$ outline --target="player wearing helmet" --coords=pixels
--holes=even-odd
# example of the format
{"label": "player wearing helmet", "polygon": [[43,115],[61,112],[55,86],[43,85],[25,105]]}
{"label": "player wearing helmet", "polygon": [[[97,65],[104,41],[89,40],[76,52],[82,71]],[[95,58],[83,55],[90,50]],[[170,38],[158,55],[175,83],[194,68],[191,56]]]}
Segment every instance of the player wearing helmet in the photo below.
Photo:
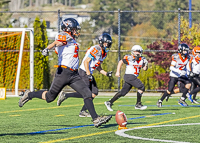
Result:
{"label": "player wearing helmet", "polygon": [[79,60],[78,54],[79,48],[75,40],[75,38],[77,38],[79,34],[80,27],[78,23],[75,19],[71,18],[66,18],[68,19],[63,20],[61,26],[61,28],[63,32],[57,34],[55,40],[52,44],[48,45],[47,48],[42,51],[42,55],[47,56],[48,54],[48,50],[54,48],[56,46],[55,51],[58,55],[58,67],[53,81],[49,90],[49,91],[40,90],[35,92],[26,91],[23,96],[19,101],[19,107],[21,107],[27,102],[33,98],[37,98],[41,99],[46,100],[47,103],[54,101],[62,89],[67,85],[74,89],[75,91],[79,92],[84,100],[84,102],[91,115],[95,127],[98,127],[107,122],[111,119],[112,116],[98,116],[94,108],[93,102],[92,99],[92,94],[89,88],[88,87],[78,74]]}
{"label": "player wearing helmet", "polygon": [[[199,104],[199,103],[196,99],[196,95],[200,90],[200,76],[199,78],[200,70],[200,47],[194,47],[193,51],[192,52],[193,56],[190,60],[188,64],[187,63],[188,74],[189,77],[192,82],[191,84],[192,84],[190,89],[190,93],[188,93],[188,98],[192,104],[193,103]],[[193,94],[193,98],[192,100],[192,96]]]}
{"label": "player wearing helmet", "polygon": [[162,107],[162,101],[168,96],[170,96],[170,94],[173,94],[173,89],[175,85],[178,81],[180,81],[185,84],[185,88],[183,88],[181,92],[183,93],[182,96],[179,101],[178,104],[182,106],[187,106],[189,105],[185,102],[186,96],[187,93],[190,88],[191,84],[188,78],[187,77],[186,70],[186,66],[190,59],[189,53],[189,49],[188,45],[183,43],[178,46],[178,54],[173,54],[172,56],[172,60],[170,68],[170,80],[168,84],[168,90],[164,92],[163,96],[158,100],[157,105],[158,107]]}
{"label": "player wearing helmet", "polygon": [[141,102],[141,98],[143,93],[145,90],[144,84],[137,78],[142,67],[145,72],[148,68],[148,61],[142,55],[143,51],[142,47],[138,45],[134,45],[131,50],[131,55],[125,55],[123,59],[119,61],[117,68],[117,70],[115,76],[120,77],[120,71],[122,64],[126,64],[126,69],[124,77],[125,82],[120,92],[116,93],[114,97],[110,100],[105,102],[105,104],[107,108],[109,111],[113,111],[113,109],[111,107],[115,101],[121,97],[121,96],[125,96],[131,89],[133,86],[137,88],[138,88],[137,95],[137,101],[135,107],[135,109],[138,109],[143,110],[147,108],[147,106],[143,106]]}
{"label": "player wearing helmet", "polygon": [[[98,94],[98,90],[96,82],[94,76],[92,75],[94,70],[96,69],[102,74],[106,76],[111,77],[112,75],[112,70],[111,72],[107,72],[102,69],[101,64],[107,56],[107,52],[108,52],[110,48],[112,43],[112,39],[110,35],[106,33],[103,33],[99,38],[99,45],[95,45],[89,48],[86,53],[84,58],[83,59],[79,69],[79,73],[81,77],[85,82],[92,92],[92,98],[94,99]],[[77,92],[71,93],[67,93],[61,92],[59,95],[58,102],[57,100],[57,105],[60,106],[62,102],[66,99],[70,97],[74,97],[81,98],[82,96]],[[87,109],[88,108],[84,105],[81,110],[79,116],[80,117],[90,117],[91,115],[86,111]]]}

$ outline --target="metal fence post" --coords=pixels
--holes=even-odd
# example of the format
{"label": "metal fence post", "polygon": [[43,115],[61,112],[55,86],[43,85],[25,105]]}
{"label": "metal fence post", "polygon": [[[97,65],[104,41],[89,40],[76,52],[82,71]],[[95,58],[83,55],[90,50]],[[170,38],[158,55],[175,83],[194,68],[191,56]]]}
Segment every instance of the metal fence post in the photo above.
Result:
{"label": "metal fence post", "polygon": [[[120,49],[121,43],[120,45],[121,41],[120,36],[121,38],[120,31],[120,9],[118,9],[118,62],[119,62],[121,58],[120,53]],[[120,77],[118,77],[118,92],[120,89]]]}
{"label": "metal fence post", "polygon": [[178,8],[178,44],[180,44],[181,40],[181,35],[180,37],[181,32],[180,29],[181,19],[180,8]]}
{"label": "metal fence post", "polygon": [[190,10],[189,15],[189,28],[193,27],[192,26],[192,12],[191,14],[192,6],[192,0],[189,0],[189,12]]}
{"label": "metal fence post", "polygon": [[58,11],[58,33],[60,33],[60,8]]}

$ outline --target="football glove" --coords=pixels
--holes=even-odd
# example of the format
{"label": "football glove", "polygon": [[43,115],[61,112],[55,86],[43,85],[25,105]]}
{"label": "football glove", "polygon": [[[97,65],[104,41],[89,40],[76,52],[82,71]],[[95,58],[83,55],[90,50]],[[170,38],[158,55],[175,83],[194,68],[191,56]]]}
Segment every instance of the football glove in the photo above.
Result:
{"label": "football glove", "polygon": [[145,58],[144,61],[145,66],[149,65],[148,64],[148,62]]}
{"label": "football glove", "polygon": [[108,72],[107,72],[106,76],[111,77],[112,77],[112,71]]}
{"label": "football glove", "polygon": [[89,81],[93,81],[93,77],[91,73],[89,76],[88,74],[88,77]]}
{"label": "football glove", "polygon": [[48,56],[49,49],[45,48],[46,49],[42,50],[42,55],[44,56]]}

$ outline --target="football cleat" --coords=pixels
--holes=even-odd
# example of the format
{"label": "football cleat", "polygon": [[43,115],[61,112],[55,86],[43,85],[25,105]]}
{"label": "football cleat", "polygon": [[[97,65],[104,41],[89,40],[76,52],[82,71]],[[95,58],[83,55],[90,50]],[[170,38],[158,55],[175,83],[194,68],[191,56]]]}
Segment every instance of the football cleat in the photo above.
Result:
{"label": "football cleat", "polygon": [[108,101],[107,101],[103,103],[105,104],[105,105],[109,111],[113,111],[113,109],[111,108],[113,104]]}
{"label": "football cleat", "polygon": [[188,100],[192,103],[193,103],[192,94],[191,96],[188,92],[187,94]]}
{"label": "football cleat", "polygon": [[57,106],[60,106],[62,102],[66,99],[65,94],[62,90],[59,94],[59,96],[57,102]]}
{"label": "football cleat", "polygon": [[160,109],[162,106],[162,101],[160,100],[158,100],[157,105]]}
{"label": "football cleat", "polygon": [[23,107],[24,104],[30,100],[32,100],[28,97],[28,93],[31,91],[27,90],[26,90],[24,94],[19,100],[19,107]]}
{"label": "football cleat", "polygon": [[105,124],[113,117],[110,115],[108,116],[100,116],[93,120],[93,123],[96,128],[97,126],[97,128],[103,124]]}
{"label": "football cleat", "polygon": [[135,105],[135,109],[136,109],[144,110],[148,107],[143,105],[141,104],[143,103],[139,102]]}
{"label": "football cleat", "polygon": [[178,104],[185,107],[189,105],[185,102],[185,101],[180,98]]}
{"label": "football cleat", "polygon": [[197,100],[198,99],[193,99],[193,103],[198,104],[200,104]]}
{"label": "football cleat", "polygon": [[86,111],[81,111],[79,115],[79,117],[91,117],[90,113],[89,113]]}

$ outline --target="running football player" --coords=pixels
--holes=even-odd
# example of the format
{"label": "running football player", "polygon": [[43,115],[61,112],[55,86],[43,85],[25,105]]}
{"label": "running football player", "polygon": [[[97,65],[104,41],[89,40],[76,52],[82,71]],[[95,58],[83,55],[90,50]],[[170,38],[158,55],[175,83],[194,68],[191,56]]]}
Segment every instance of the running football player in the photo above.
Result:
{"label": "running football player", "polygon": [[75,19],[71,18],[66,18],[68,19],[63,20],[61,24],[61,28],[63,32],[57,34],[55,41],[42,51],[42,55],[47,56],[48,54],[49,49],[56,47],[55,49],[58,55],[58,67],[53,81],[49,90],[49,91],[40,90],[35,92],[31,92],[27,90],[24,94],[24,96],[20,98],[19,103],[19,107],[23,107],[23,105],[34,98],[38,98],[41,99],[46,100],[47,103],[54,101],[62,89],[67,85],[69,86],[82,95],[83,100],[84,98],[84,103],[89,111],[93,121],[95,127],[98,127],[107,122],[111,119],[112,116],[98,116],[93,105],[92,94],[90,90],[83,80],[81,78],[78,73],[79,61],[78,53],[79,49],[78,45],[75,40],[79,35],[80,34],[79,32],[80,28],[79,24]]}
{"label": "running football player", "polygon": [[137,78],[141,69],[141,68],[146,71],[148,68],[148,62],[145,57],[142,56],[143,51],[142,47],[138,45],[134,45],[131,50],[131,55],[125,55],[123,59],[118,62],[117,70],[115,76],[120,77],[120,70],[122,65],[124,64],[126,65],[126,69],[124,77],[125,82],[120,92],[116,93],[114,97],[110,100],[105,102],[105,105],[109,111],[113,111],[112,107],[113,103],[121,97],[126,95],[131,89],[133,87],[134,87],[138,88],[137,95],[137,101],[135,107],[135,109],[138,109],[143,110],[147,108],[147,106],[142,105],[141,100],[142,95],[145,90],[144,84]]}
{"label": "running football player", "polygon": [[190,88],[191,84],[187,76],[186,71],[186,66],[190,59],[189,53],[189,49],[188,45],[183,43],[178,46],[178,54],[173,54],[172,56],[172,60],[170,68],[170,80],[168,84],[168,90],[164,92],[163,96],[158,100],[157,105],[158,107],[162,107],[162,103],[164,99],[168,96],[173,93],[173,91],[175,84],[179,81],[180,81],[185,84],[185,88],[182,89],[182,96],[179,100],[178,104],[182,106],[188,106],[188,105],[185,101],[185,100],[187,97],[186,95],[188,91]]}
{"label": "running football player", "polygon": [[[189,73],[188,72],[189,76],[189,77],[192,82],[191,89],[190,88],[190,93],[188,93],[188,98],[192,104],[193,103],[199,104],[199,103],[196,98],[196,94],[200,91],[200,76],[199,78],[200,70],[200,47],[194,47],[193,52],[192,52],[194,57],[192,58],[191,59],[189,63],[188,62],[187,66]],[[193,98],[192,100],[192,96],[193,94]]]}
{"label": "running football player", "polygon": [[[111,48],[112,40],[112,39],[110,35],[106,33],[103,33],[99,38],[99,45],[95,45],[89,48],[86,53],[84,58],[83,59],[79,69],[79,73],[81,77],[85,82],[92,92],[92,99],[94,99],[98,94],[98,90],[96,82],[94,76],[92,75],[94,70],[96,69],[102,74],[106,76],[111,77],[112,75],[112,70],[111,72],[107,72],[102,69],[101,64],[103,61],[107,56],[107,51],[108,53],[110,46]],[[77,92],[71,93],[67,93],[61,92],[59,95],[58,102],[57,100],[57,105],[60,106],[62,102],[66,99],[70,97],[74,97],[81,98],[82,96]],[[79,116],[80,117],[91,117],[91,116],[87,111],[87,107],[84,105],[81,110]]]}

